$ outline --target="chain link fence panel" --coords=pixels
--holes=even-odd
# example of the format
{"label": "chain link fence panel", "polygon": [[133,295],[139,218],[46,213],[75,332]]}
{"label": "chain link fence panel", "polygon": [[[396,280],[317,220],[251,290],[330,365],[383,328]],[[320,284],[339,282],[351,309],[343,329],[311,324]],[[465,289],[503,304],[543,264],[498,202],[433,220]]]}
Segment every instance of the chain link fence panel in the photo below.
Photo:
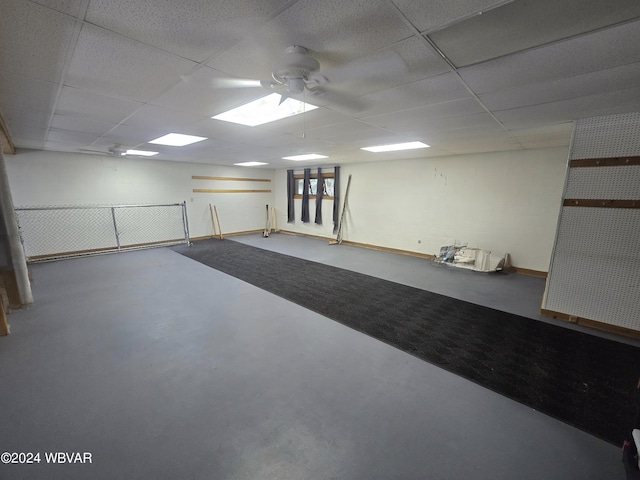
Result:
{"label": "chain link fence panel", "polygon": [[28,262],[35,262],[63,258],[184,243],[189,244],[189,236],[186,203],[176,204],[118,205],[98,206],[54,206],[20,207],[15,208],[23,246]]}

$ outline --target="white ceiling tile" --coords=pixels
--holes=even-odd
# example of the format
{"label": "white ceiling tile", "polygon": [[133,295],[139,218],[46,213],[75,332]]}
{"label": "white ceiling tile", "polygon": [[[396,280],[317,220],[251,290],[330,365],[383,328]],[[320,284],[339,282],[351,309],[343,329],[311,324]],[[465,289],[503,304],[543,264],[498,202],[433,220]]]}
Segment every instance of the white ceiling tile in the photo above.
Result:
{"label": "white ceiling tile", "polygon": [[288,133],[296,135],[301,135],[306,131],[326,125],[332,125],[345,122],[348,118],[341,114],[322,107],[297,115],[272,122],[263,125],[252,127],[252,130],[261,130],[282,133]]}
{"label": "white ceiling tile", "polygon": [[166,134],[171,132],[189,134],[188,126],[201,121],[209,117],[152,105],[147,105],[137,111],[124,122],[125,125],[150,128],[156,128],[160,127],[164,129]]}
{"label": "white ceiling tile", "polygon": [[0,110],[10,107],[17,107],[25,109],[50,113],[54,105],[58,87],[57,84],[19,75],[16,75],[4,72],[0,72]]}
{"label": "white ceiling tile", "polygon": [[[151,140],[159,137],[167,133],[165,126],[135,125],[127,125],[121,124],[112,129],[96,142],[98,144],[107,145],[120,144],[132,148],[145,144]],[[151,149],[156,150],[156,144]]]}
{"label": "white ceiling tile", "polygon": [[76,88],[64,87],[59,100],[56,111],[57,114],[67,116],[80,116],[89,119],[97,120],[112,123],[119,123],[125,119],[134,112],[144,105],[141,103],[114,98],[93,93]]}
{"label": "white ceiling tile", "polygon": [[59,82],[62,73],[66,53],[73,31],[75,22],[73,18],[42,6],[26,1],[3,2],[0,18],[0,45],[4,46],[0,51],[0,70],[6,72],[22,75],[49,82]]}
{"label": "white ceiling tile", "polygon": [[[319,139],[336,144],[362,143],[363,145],[370,141],[378,139],[383,143],[391,142],[390,137],[398,138],[398,135],[376,126],[370,125],[360,121],[355,120],[326,126],[311,130],[307,133],[311,137]],[[408,141],[407,138],[402,141]]]}
{"label": "white ceiling tile", "polygon": [[331,68],[368,55],[410,37],[413,33],[395,13],[392,7],[385,0],[354,0],[346,2],[342,0],[300,0],[243,41],[209,61],[208,65],[224,73],[243,78],[269,79],[274,65],[280,58],[285,48],[291,45],[301,45],[311,50],[320,63],[322,68]]}
{"label": "white ceiling tile", "polygon": [[427,6],[424,2],[412,0],[394,0],[394,2],[402,12],[416,28],[422,32],[436,30],[443,26],[474,16],[481,12],[488,10],[502,4],[507,3],[512,0],[433,0],[429,1]]}
{"label": "white ceiling tile", "polygon": [[42,145],[46,139],[49,115],[39,112],[29,111],[11,108],[6,108],[2,113],[9,135],[13,142],[17,147],[28,148],[39,148],[32,145],[38,145]]}
{"label": "white ceiling tile", "polygon": [[429,35],[431,39],[451,62],[458,67],[469,65],[537,46],[546,44],[640,17],[640,3],[636,0],[617,0],[613,2],[595,2],[591,0],[538,0],[534,2],[514,1]]}
{"label": "white ceiling tile", "polygon": [[217,87],[214,83],[215,78],[220,78],[221,74],[213,69],[203,66],[188,75],[183,76],[178,84],[151,102],[155,105],[162,106],[195,114],[212,116],[271,93],[271,91],[259,87],[255,88],[243,88],[233,89]]}
{"label": "white ceiling tile", "polygon": [[[640,106],[640,87],[631,89],[587,96],[563,101],[494,112],[496,117],[511,129],[539,126],[551,123],[560,123],[591,116],[600,112],[604,115],[618,111],[623,112],[635,111]],[[636,101],[629,101],[632,97]]]}
{"label": "white ceiling tile", "polygon": [[542,83],[526,85],[484,95],[480,95],[481,100],[490,110],[503,110],[559,101],[612,91],[628,89],[637,86],[640,82],[640,62],[583,74]]}
{"label": "white ceiling tile", "polygon": [[232,45],[253,31],[288,3],[288,0],[274,0],[257,2],[253,0],[235,0],[231,2],[225,2],[206,0],[194,0],[186,3],[177,1],[139,0],[135,2],[128,0],[113,0],[109,1],[92,1],[87,12],[87,20],[92,23],[134,39],[197,62],[202,62],[211,55]]}
{"label": "white ceiling tile", "polygon": [[415,127],[419,128],[429,126],[430,128],[455,122],[444,122],[450,118],[464,116],[471,118],[476,114],[482,114],[486,111],[473,99],[461,99],[398,112],[363,118],[366,122],[400,133],[404,130],[413,131]]}
{"label": "white ceiling tile", "polygon": [[[490,118],[490,115],[481,114],[477,114],[468,119],[464,120],[465,125],[459,125],[462,123],[459,118],[454,117],[451,124],[445,123],[440,126],[430,126],[429,131],[433,136],[430,143],[437,145],[440,140],[445,140],[449,141],[458,138],[465,138],[474,137],[481,138],[498,135],[503,136],[508,132],[505,128]],[[456,128],[449,128],[452,126]]]}
{"label": "white ceiling tile", "polygon": [[91,92],[123,99],[144,102],[149,101],[180,81],[180,76],[188,73],[196,64],[190,61],[106,30],[85,23],[81,31],[65,81],[66,85],[83,89]]}
{"label": "white ceiling tile", "polygon": [[45,148],[47,131],[45,129],[40,131],[36,131],[30,132],[32,136],[19,136],[11,137],[15,145],[20,145],[19,149],[28,149],[41,150]]}
{"label": "white ceiling tile", "polygon": [[78,14],[78,10],[82,3],[82,0],[29,0],[36,3],[57,11],[68,15],[75,16]]}
{"label": "white ceiling tile", "polygon": [[13,107],[8,107],[3,109],[2,114],[11,136],[29,136],[24,133],[34,130],[45,130],[47,129],[50,116],[49,113]]}
{"label": "white ceiling tile", "polygon": [[93,120],[82,117],[59,115],[54,115],[51,125],[51,128],[61,130],[66,130],[92,134],[97,135],[104,135],[117,125],[116,124]]}
{"label": "white ceiling tile", "polygon": [[460,74],[475,93],[481,94],[499,91],[503,89],[529,84],[544,82],[632,63],[640,62],[640,48],[628,48],[632,45],[640,45],[640,20],[600,31],[587,36],[583,36],[546,46],[513,54],[459,70]]}
{"label": "white ceiling tile", "polygon": [[573,129],[573,122],[569,122],[530,129],[516,130],[510,132],[524,148],[539,148],[557,146],[569,146]]}
{"label": "white ceiling tile", "polygon": [[428,105],[471,97],[469,93],[453,73],[447,73],[422,80],[387,89],[364,96],[359,99],[367,106],[363,111],[357,113],[356,117],[369,117],[388,112],[392,112],[410,109]]}
{"label": "white ceiling tile", "polygon": [[[330,163],[382,161],[417,155],[421,157],[506,149],[566,145],[572,119],[640,109],[640,21],[605,26],[628,17],[638,6],[629,0],[599,3],[591,0],[568,0],[561,5],[550,2],[479,0],[353,0],[178,0],[48,0],[4,1],[0,21],[0,107],[18,148],[40,148],[72,151],[89,146],[106,151],[114,143],[145,148],[146,142],[171,130],[205,136],[208,140],[188,148],[159,147],[158,159],[230,164],[240,160],[262,159],[275,166],[285,163],[280,156],[317,148],[330,155]],[[330,81],[323,96],[305,95],[306,100],[322,107],[305,115],[253,128],[212,120],[210,116],[271,92],[266,89],[212,89],[212,79],[232,75],[269,80],[275,63],[285,47],[296,44],[310,47]],[[417,32],[416,28],[442,39],[456,30],[461,34],[449,38],[459,55],[490,56],[548,41],[553,43],[458,69],[467,86]],[[423,152],[373,156],[359,150],[362,145],[421,139],[433,147]],[[584,5],[582,10],[565,18],[547,18],[540,25],[531,14],[523,26],[517,9],[562,11]],[[472,88],[503,123],[487,113],[467,89]],[[562,41],[553,40],[600,26],[606,28]],[[48,127],[54,128],[45,142]]]}
{"label": "white ceiling tile", "polygon": [[99,138],[98,134],[57,129],[51,128],[47,137],[47,141],[52,142],[62,143],[76,145],[74,144],[85,145],[89,145]]}
{"label": "white ceiling tile", "polygon": [[393,47],[367,55],[334,67],[325,68],[321,65],[320,72],[329,79],[329,86],[338,90],[344,94],[354,97],[358,97],[374,92],[381,91],[422,79],[439,75],[451,70],[448,64],[422,41],[416,37],[412,37],[393,45]]}

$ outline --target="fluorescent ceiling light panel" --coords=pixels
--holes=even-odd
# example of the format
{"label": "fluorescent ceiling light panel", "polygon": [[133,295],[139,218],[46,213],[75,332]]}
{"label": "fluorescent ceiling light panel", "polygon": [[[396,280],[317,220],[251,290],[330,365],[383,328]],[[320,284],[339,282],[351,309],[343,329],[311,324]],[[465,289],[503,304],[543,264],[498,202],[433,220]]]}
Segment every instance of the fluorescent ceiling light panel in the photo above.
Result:
{"label": "fluorescent ceiling light panel", "polygon": [[303,155],[298,155],[292,156],[282,157],[282,159],[297,161],[311,160],[328,158],[328,156],[326,156],[318,154],[301,154]]}
{"label": "fluorescent ceiling light panel", "polygon": [[269,163],[253,161],[250,161],[248,162],[234,163],[234,165],[241,166],[255,166],[266,165]]}
{"label": "fluorescent ceiling light panel", "polygon": [[317,106],[306,104],[295,99],[289,98],[280,103],[281,95],[275,93],[271,94],[212,117],[214,119],[250,126],[256,126],[316,109]]}
{"label": "fluorescent ceiling light panel", "polygon": [[208,139],[206,137],[202,137],[182,134],[174,133],[170,133],[154,140],[148,142],[148,143],[172,146],[184,146]]}
{"label": "fluorescent ceiling light panel", "polygon": [[160,152],[150,151],[138,150],[134,149],[130,149],[126,151],[127,156],[128,155],[151,156],[157,155]]}
{"label": "fluorescent ceiling light panel", "polygon": [[427,148],[431,146],[418,141],[414,141],[416,142],[411,142],[395,144],[383,145],[378,146],[366,147],[360,149],[376,153],[383,152],[406,150],[412,149]]}

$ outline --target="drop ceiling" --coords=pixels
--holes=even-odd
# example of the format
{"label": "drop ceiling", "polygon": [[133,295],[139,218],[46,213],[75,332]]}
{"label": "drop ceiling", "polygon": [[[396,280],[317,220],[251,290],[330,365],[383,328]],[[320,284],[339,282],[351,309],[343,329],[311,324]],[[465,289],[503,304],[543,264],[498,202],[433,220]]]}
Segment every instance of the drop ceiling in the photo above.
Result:
{"label": "drop ceiling", "polygon": [[[416,157],[416,152],[373,154],[359,149],[365,146],[412,141],[426,142],[432,148],[419,151],[419,157],[563,146],[569,145],[573,119],[640,110],[640,3],[636,0],[513,0],[233,0],[0,0],[0,113],[11,141],[2,141],[5,151],[15,148],[73,152],[106,152],[115,145],[160,151],[157,159],[226,165],[250,161],[268,162],[267,169],[293,165],[282,156],[310,153],[326,154],[330,165]],[[215,79],[232,77],[270,80],[273,66],[286,47],[293,45],[308,47],[330,80],[325,89],[332,95],[298,97],[321,107],[305,114],[250,128],[210,119],[214,115],[272,92],[263,88],[220,88]],[[148,141],[170,132],[204,136],[209,139],[187,147],[149,146]]]}

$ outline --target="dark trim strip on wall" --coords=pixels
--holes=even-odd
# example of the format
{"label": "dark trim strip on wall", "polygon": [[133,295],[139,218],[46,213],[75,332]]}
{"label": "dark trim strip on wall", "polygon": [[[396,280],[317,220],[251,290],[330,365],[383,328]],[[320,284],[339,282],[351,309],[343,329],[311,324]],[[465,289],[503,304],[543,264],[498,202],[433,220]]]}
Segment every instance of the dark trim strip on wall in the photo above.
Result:
{"label": "dark trim strip on wall", "polygon": [[611,200],[603,199],[564,199],[563,206],[568,207],[580,207],[603,208],[630,209],[636,209],[640,208],[640,200],[621,200],[609,199]]}
{"label": "dark trim strip on wall", "polygon": [[640,156],[635,156],[633,157],[618,157],[604,158],[582,159],[574,159],[569,162],[569,168],[584,167],[598,167],[619,166],[640,165]]}

